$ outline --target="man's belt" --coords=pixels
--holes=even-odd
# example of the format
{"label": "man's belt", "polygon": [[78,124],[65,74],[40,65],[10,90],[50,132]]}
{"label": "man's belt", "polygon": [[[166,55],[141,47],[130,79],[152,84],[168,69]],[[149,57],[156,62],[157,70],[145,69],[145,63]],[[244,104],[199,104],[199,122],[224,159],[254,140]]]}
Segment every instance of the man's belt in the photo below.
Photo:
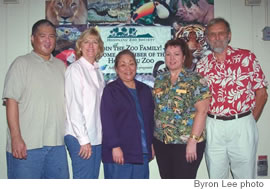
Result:
{"label": "man's belt", "polygon": [[229,120],[231,120],[244,117],[252,113],[250,112],[252,111],[248,111],[244,113],[243,113],[230,116],[223,116],[213,115],[208,113],[207,115],[212,118],[226,121]]}

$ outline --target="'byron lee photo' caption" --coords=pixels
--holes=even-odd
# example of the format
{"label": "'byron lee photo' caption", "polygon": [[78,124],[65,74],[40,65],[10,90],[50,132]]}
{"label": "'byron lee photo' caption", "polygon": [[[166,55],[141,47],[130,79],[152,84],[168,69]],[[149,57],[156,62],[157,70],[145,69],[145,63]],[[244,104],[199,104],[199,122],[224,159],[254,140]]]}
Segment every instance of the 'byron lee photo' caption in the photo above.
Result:
{"label": "'byron lee photo' caption", "polygon": [[264,180],[259,180],[261,181],[255,180],[234,180],[231,179],[227,180],[214,180],[212,181],[194,180],[194,188],[202,189],[219,188],[237,189],[254,188],[268,188],[264,182]]}

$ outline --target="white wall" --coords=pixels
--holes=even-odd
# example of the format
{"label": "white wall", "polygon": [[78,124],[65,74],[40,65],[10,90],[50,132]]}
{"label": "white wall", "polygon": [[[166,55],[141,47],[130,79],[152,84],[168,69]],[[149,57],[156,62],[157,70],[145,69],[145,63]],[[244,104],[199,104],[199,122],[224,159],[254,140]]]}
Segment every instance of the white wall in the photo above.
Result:
{"label": "white wall", "polygon": [[[270,26],[270,0],[262,0],[261,6],[245,6],[245,0],[215,0],[215,16],[221,16],[228,20],[231,25],[232,33],[232,40],[231,45],[235,47],[247,48],[255,52],[269,82],[270,80],[270,41],[262,41],[262,30],[266,25]],[[0,94],[2,94],[5,75],[9,66],[16,57],[27,53],[31,51],[30,37],[32,25],[39,19],[45,18],[45,0],[19,0],[21,4],[10,4],[6,5],[1,2],[4,0],[0,0],[0,74]],[[270,132],[269,117],[267,120],[267,116],[270,116],[270,104],[268,101],[258,124],[259,132],[260,136],[258,150],[258,155],[266,155],[270,156],[269,139]],[[6,133],[7,127],[4,107],[0,105],[0,178],[7,178],[6,169],[5,149],[6,141]],[[203,159],[198,174],[198,178],[208,178],[207,172],[204,160]],[[151,178],[159,178],[157,166],[155,161],[150,163],[151,171]],[[261,178],[270,178],[269,176]],[[268,15],[266,12],[268,7]]]}

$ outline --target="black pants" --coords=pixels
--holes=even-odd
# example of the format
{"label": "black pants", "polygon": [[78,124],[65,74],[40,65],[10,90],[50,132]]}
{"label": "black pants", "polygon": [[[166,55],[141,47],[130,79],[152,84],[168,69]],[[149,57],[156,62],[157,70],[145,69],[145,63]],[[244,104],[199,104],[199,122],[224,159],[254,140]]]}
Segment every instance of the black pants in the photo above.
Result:
{"label": "black pants", "polygon": [[197,160],[192,162],[193,163],[188,163],[186,160],[186,144],[166,144],[154,138],[153,142],[158,166],[160,175],[162,179],[195,179],[200,163],[202,159],[205,147],[205,141],[198,143],[197,144]]}

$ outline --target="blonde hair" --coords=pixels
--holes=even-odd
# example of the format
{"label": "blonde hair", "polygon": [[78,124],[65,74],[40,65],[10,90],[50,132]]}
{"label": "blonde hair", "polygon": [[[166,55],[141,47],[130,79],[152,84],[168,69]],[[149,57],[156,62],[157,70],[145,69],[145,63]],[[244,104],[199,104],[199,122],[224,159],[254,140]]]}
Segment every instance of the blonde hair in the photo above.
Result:
{"label": "blonde hair", "polygon": [[97,61],[103,56],[104,50],[104,44],[99,33],[96,28],[92,27],[91,27],[87,29],[80,35],[80,36],[76,42],[75,51],[76,55],[76,59],[78,59],[82,56],[81,47],[82,42],[86,40],[86,38],[90,36],[91,35],[96,37],[98,41],[99,51],[96,56],[95,59]]}

